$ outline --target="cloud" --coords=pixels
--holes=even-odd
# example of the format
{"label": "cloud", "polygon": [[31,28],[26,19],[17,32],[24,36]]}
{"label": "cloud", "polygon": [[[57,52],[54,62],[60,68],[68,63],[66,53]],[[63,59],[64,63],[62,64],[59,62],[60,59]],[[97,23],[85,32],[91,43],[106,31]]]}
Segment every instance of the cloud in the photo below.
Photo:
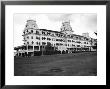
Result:
{"label": "cloud", "polygon": [[86,29],[93,31],[96,31],[97,29],[97,14],[82,14],[81,17],[81,23],[83,23],[83,26],[87,28]]}
{"label": "cloud", "polygon": [[70,20],[70,24],[75,34],[83,35],[81,34],[87,32],[91,35],[90,36],[95,38],[94,32],[98,31],[97,30],[97,14],[93,13],[88,14],[84,13],[77,13],[61,14],[63,13],[59,14],[36,14],[32,13],[34,14],[14,14],[14,46],[17,46],[18,44],[21,45],[18,43],[22,43],[23,38],[22,37],[22,33],[24,29],[26,22],[29,19],[35,19],[37,24],[40,29],[45,29],[57,31],[60,31],[61,26],[63,21],[65,21]]}
{"label": "cloud", "polygon": [[36,14],[25,14],[18,13],[14,14],[14,23],[17,24],[21,25],[19,24],[23,25],[25,23],[27,23],[25,22],[29,19],[35,19],[36,18]]}
{"label": "cloud", "polygon": [[86,29],[96,31],[97,29],[97,14],[93,13],[88,14],[84,13],[79,13],[73,14],[69,13],[71,14],[46,14],[46,15],[50,21],[55,22],[59,22],[57,21],[61,22],[70,20],[71,24],[73,25],[77,24],[77,26],[80,25],[80,27],[84,28],[88,28]]}
{"label": "cloud", "polygon": [[72,14],[47,14],[48,19],[54,22],[61,21],[70,20]]}

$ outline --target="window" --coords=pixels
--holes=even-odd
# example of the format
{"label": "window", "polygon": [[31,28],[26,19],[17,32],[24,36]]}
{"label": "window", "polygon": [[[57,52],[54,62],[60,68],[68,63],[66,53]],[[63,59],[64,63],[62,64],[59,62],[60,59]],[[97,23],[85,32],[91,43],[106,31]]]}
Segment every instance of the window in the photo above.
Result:
{"label": "window", "polygon": [[31,33],[33,33],[33,30],[31,30]]}
{"label": "window", "polygon": [[27,31],[28,33],[28,30]]}
{"label": "window", "polygon": [[42,33],[43,34],[45,35],[45,32],[43,30]]}
{"label": "window", "polygon": [[23,33],[25,34],[25,30]]}
{"label": "window", "polygon": [[64,29],[65,31],[65,26]]}
{"label": "window", "polygon": [[34,23],[33,26],[34,27],[35,27]]}
{"label": "window", "polygon": [[41,38],[36,36],[36,39],[40,39]]}
{"label": "window", "polygon": [[29,36],[27,36],[27,39],[29,39]]}
{"label": "window", "polygon": [[31,43],[34,44],[33,40]]}
{"label": "window", "polygon": [[43,42],[42,41],[42,45],[45,45],[47,43]]}
{"label": "window", "polygon": [[28,25],[25,26],[28,27]]}
{"label": "window", "polygon": [[43,37],[42,36],[42,40],[45,40],[47,38]]}
{"label": "window", "polygon": [[68,40],[68,42],[71,42],[71,40]]}
{"label": "window", "polygon": [[82,43],[80,41],[76,41],[76,43]]}
{"label": "window", "polygon": [[63,45],[61,42],[60,45]]}
{"label": "window", "polygon": [[78,37],[75,38],[78,39]]}
{"label": "window", "polygon": [[47,38],[47,40],[52,40],[49,38]]}
{"label": "window", "polygon": [[33,39],[33,36],[31,36],[31,39]]}
{"label": "window", "polygon": [[52,41],[54,41],[54,38],[52,38]]}
{"label": "window", "polygon": [[80,45],[77,45],[77,47],[80,47]]}
{"label": "window", "polygon": [[55,40],[58,41],[58,39]]}
{"label": "window", "polygon": [[72,42],[75,42],[73,39]]}
{"label": "window", "polygon": [[36,50],[39,50],[39,46],[34,46],[35,51]]}
{"label": "window", "polygon": [[59,37],[59,34],[57,32],[56,35],[57,36]]}
{"label": "window", "polygon": [[29,44],[29,42],[26,43]]}
{"label": "window", "polygon": [[86,44],[86,42],[83,43]]}
{"label": "window", "polygon": [[72,44],[72,46],[76,46],[74,45]]}
{"label": "window", "polygon": [[64,42],[65,42],[64,38],[63,41]]}
{"label": "window", "polygon": [[57,47],[59,44],[60,43],[56,43]]}
{"label": "window", "polygon": [[36,34],[39,34],[38,30],[37,32],[36,30]]}
{"label": "window", "polygon": [[52,33],[48,32],[47,31],[47,35],[50,35]]}
{"label": "window", "polygon": [[38,45],[38,42],[35,43]]}
{"label": "window", "polygon": [[53,34],[50,36],[54,36],[54,32]]}

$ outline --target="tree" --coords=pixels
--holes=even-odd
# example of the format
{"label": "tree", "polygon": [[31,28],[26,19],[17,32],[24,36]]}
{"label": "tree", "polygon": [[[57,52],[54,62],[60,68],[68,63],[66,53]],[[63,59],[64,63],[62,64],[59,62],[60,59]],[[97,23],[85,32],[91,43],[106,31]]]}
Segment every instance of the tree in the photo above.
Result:
{"label": "tree", "polygon": [[53,48],[50,42],[47,42],[47,45],[45,47],[45,54],[48,55],[54,54],[54,46]]}

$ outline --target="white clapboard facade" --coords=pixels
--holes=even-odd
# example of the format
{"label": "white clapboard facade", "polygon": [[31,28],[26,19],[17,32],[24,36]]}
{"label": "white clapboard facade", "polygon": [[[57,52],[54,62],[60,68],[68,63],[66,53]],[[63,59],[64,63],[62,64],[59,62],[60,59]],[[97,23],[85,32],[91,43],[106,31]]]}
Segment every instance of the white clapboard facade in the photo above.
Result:
{"label": "white clapboard facade", "polygon": [[33,54],[36,51],[43,51],[43,47],[44,49],[45,47],[48,43],[51,43],[51,46],[57,48],[57,50],[62,52],[63,51],[70,53],[72,53],[74,51],[96,51],[96,49],[93,49],[93,46],[96,46],[97,42],[97,39],[92,39],[94,38],[89,37],[89,33],[84,33],[81,35],[73,34],[74,32],[72,29],[71,24],[70,26],[70,21],[68,21],[62,22],[62,25],[60,29],[61,30],[60,32],[51,30],[43,29],[38,28],[38,25],[37,25],[35,20],[27,20],[27,22],[23,31],[23,35],[22,35],[24,39],[23,38],[24,44],[21,46],[20,46],[13,48],[17,51],[14,53],[18,55],[18,56],[23,54],[24,53],[28,54],[29,53]]}

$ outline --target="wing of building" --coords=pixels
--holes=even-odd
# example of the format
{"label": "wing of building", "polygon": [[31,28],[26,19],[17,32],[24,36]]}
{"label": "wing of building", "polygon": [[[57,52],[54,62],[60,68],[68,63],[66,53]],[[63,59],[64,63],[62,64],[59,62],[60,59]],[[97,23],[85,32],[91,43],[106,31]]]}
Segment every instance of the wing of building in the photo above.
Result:
{"label": "wing of building", "polygon": [[84,33],[81,35],[73,34],[74,31],[73,31],[69,21],[62,22],[61,30],[60,32],[56,31],[49,30],[45,29],[39,29],[37,25],[35,20],[27,20],[27,22],[23,31],[23,35],[22,35],[24,39],[23,38],[24,44],[21,46],[15,47],[14,49],[16,50],[15,55],[21,56],[25,54],[31,54],[29,55],[34,56],[35,52],[41,51],[45,50],[45,46],[46,47],[48,43],[51,43],[51,46],[56,49],[53,49],[62,52],[60,53],[64,52],[69,53],[73,53],[79,51],[96,51],[96,48],[93,47],[96,47],[97,43],[97,39],[92,39],[94,38],[89,37],[89,33]]}

